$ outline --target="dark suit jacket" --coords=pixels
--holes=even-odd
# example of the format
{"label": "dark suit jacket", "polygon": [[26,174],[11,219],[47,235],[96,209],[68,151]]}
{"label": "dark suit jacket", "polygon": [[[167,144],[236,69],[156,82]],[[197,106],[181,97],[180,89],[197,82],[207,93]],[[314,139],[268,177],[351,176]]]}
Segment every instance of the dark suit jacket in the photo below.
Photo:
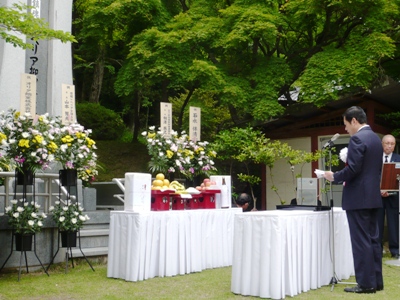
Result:
{"label": "dark suit jacket", "polygon": [[345,182],[343,190],[342,204],[343,210],[369,209],[372,208],[378,208],[382,207],[382,200],[380,192],[380,185],[383,151],[381,141],[379,137],[368,126],[363,128],[351,137],[348,146],[347,165],[341,170],[334,173],[334,183]]}

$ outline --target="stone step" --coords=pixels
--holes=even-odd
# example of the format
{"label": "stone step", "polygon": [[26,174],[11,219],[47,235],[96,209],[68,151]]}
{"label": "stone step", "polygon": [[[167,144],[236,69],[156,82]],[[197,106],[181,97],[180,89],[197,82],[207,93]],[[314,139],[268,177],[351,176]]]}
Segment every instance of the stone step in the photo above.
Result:
{"label": "stone step", "polygon": [[86,248],[82,248],[82,251],[77,247],[76,248],[72,248],[72,253],[73,257],[83,257],[83,254],[81,253],[83,252],[86,257],[108,255],[108,247],[102,247]]}
{"label": "stone step", "polygon": [[81,229],[80,231],[80,235],[81,237],[102,236],[108,236],[109,234],[109,229],[107,228],[102,228],[98,229]]}

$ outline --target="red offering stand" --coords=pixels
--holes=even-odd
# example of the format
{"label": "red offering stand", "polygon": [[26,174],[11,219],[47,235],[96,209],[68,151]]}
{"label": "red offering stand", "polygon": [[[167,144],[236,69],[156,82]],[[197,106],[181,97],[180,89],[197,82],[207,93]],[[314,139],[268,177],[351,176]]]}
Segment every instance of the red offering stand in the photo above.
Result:
{"label": "red offering stand", "polygon": [[162,211],[169,210],[170,208],[170,195],[172,191],[170,190],[165,190],[163,191],[159,190],[152,190],[151,193],[151,210],[154,211]]}
{"label": "red offering stand", "polygon": [[183,198],[182,199],[181,194],[171,194],[172,202],[172,210],[184,210],[185,208],[185,204],[188,199]]}
{"label": "red offering stand", "polygon": [[203,197],[202,194],[191,194],[192,198],[190,199],[185,199],[187,200],[186,205],[186,209],[198,209],[200,208],[199,205],[201,198]]}
{"label": "red offering stand", "polygon": [[219,190],[203,190],[202,193],[202,199],[199,204],[200,208],[207,209],[215,209],[216,207],[216,194],[222,192]]}

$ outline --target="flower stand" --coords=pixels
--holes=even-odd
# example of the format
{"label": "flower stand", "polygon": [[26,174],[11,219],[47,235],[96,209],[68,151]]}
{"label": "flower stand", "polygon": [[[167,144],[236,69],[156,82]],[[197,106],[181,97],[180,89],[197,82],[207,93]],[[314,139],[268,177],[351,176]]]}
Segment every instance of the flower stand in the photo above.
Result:
{"label": "flower stand", "polygon": [[201,192],[203,197],[200,200],[199,204],[199,208],[208,209],[215,209],[216,207],[216,194],[221,192],[219,191],[221,190],[206,190]]}
{"label": "flower stand", "polygon": [[[14,251],[19,251],[20,253],[20,262],[18,276],[18,281],[20,281],[21,273],[22,259],[23,255],[25,259],[26,272],[29,273],[26,251],[33,251],[36,257],[44,271],[49,276],[46,269],[45,269],[36,252],[36,236],[34,233],[30,234],[18,234],[13,231],[11,239],[11,250],[9,255],[1,267],[0,271],[3,269],[9,259],[12,255]],[[14,195],[14,199],[18,198],[17,197],[17,187],[22,184],[22,195],[23,203],[27,202],[28,192],[29,185],[31,188],[31,192],[32,201],[35,205],[35,180],[34,172],[27,168],[22,169],[24,170],[16,170],[15,175]],[[15,250],[14,249],[14,239],[15,241]]]}
{"label": "flower stand", "polygon": [[[67,248],[65,255],[65,260],[66,264],[65,269],[65,273],[68,273],[68,268],[69,258],[71,258],[72,267],[74,268],[74,264],[72,252],[72,248],[78,247],[84,258],[94,272],[94,269],[82,250],[81,246],[80,231],[60,231],[58,228],[58,239],[57,250],[51,260],[46,270],[47,271],[52,264],[60,249],[61,248]],[[78,205],[77,176],[77,170],[73,169],[65,169],[59,171],[59,200],[67,204],[71,201],[74,205]]]}
{"label": "flower stand", "polygon": [[154,211],[165,211],[170,209],[170,195],[171,191],[169,190],[164,191],[158,190],[152,190],[151,193],[151,210]]}

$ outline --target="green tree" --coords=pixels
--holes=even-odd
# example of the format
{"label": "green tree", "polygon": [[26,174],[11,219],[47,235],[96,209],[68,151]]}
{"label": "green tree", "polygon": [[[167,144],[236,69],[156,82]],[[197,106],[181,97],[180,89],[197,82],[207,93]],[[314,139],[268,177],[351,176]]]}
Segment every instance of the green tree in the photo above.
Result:
{"label": "green tree", "polygon": [[154,26],[161,26],[170,18],[170,14],[178,9],[168,1],[159,1],[155,0],[141,1],[111,0],[76,0],[74,4],[75,13],[74,18],[74,29],[79,42],[74,48],[74,74],[78,100],[99,103],[107,107],[128,114],[128,120],[133,120],[132,124],[128,124],[133,128],[135,138],[141,128],[134,123],[141,119],[137,107],[141,107],[145,101],[137,91],[127,96],[116,97],[113,88],[116,74],[119,70],[129,52],[129,45],[133,37],[145,29]]}
{"label": "green tree", "polygon": [[[280,196],[277,188],[274,183],[273,173],[273,169],[276,161],[283,159],[287,162],[292,178],[294,195],[297,187],[296,177],[302,177],[302,172],[303,166],[307,163],[311,163],[326,155],[323,151],[310,152],[294,149],[287,144],[277,140],[273,141],[265,137],[263,133],[250,127],[246,128],[235,128],[223,131],[218,134],[213,144],[213,148],[218,154],[218,160],[229,160],[232,166],[235,161],[244,163],[247,173],[238,174],[238,179],[249,184],[252,197],[256,203],[256,198],[253,191],[253,186],[261,182],[261,178],[251,172],[249,165],[254,164],[265,165],[269,170],[271,182],[271,190],[277,194],[282,204],[286,203]],[[300,174],[295,174],[294,172],[295,166],[300,166]]]}
{"label": "green tree", "polygon": [[185,9],[164,26],[149,28],[133,38],[130,51],[118,75],[115,91],[120,95],[134,95],[138,93],[156,107],[161,100],[167,102],[174,98],[185,99],[181,103],[181,114],[177,119],[178,130],[182,129],[182,111],[195,99],[206,102],[209,98],[214,99],[213,107],[222,107],[230,113],[230,120],[222,120],[226,127],[246,123],[264,122],[282,114],[286,106],[299,102],[309,102],[319,106],[347,94],[371,89],[386,74],[382,64],[395,58],[396,50],[395,39],[398,35],[399,1],[381,0],[368,1],[364,0],[345,1],[319,0],[265,0],[253,1],[197,0],[189,2]]}
{"label": "green tree", "polygon": [[[31,13],[27,12],[30,6],[15,4],[12,7],[0,6],[0,38],[13,45],[25,49],[27,48],[32,49],[33,45],[25,41],[31,39],[35,40],[48,39],[58,39],[64,42],[77,42],[70,33],[57,30],[50,29],[48,23],[44,20],[39,18],[35,18]],[[14,34],[15,31],[26,36],[26,39],[23,39]]]}

